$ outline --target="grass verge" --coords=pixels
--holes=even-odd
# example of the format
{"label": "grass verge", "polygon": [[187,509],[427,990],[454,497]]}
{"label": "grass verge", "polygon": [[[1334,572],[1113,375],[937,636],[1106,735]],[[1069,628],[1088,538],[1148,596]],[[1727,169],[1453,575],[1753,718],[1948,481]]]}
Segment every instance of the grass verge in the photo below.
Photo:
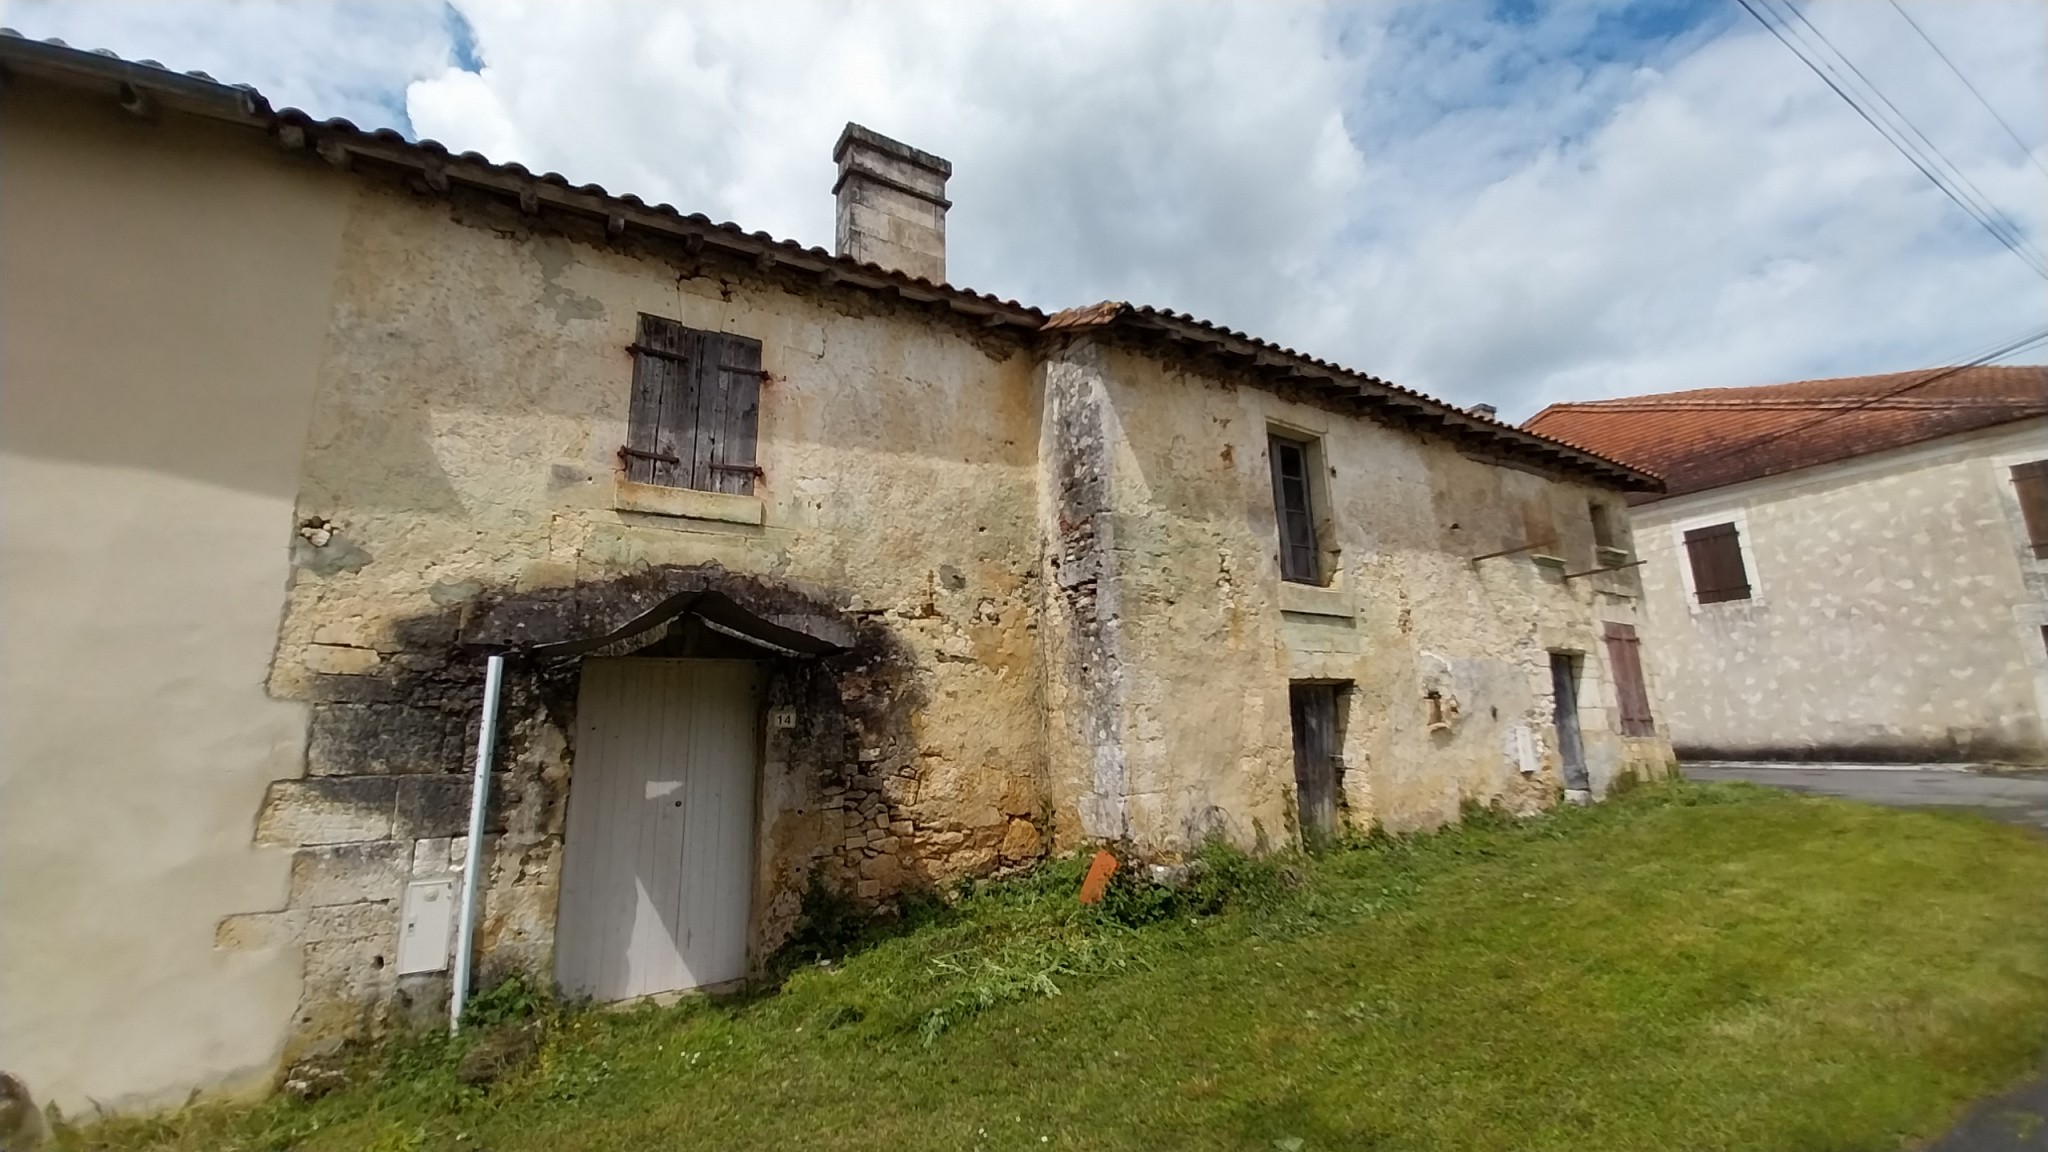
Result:
{"label": "grass verge", "polygon": [[840,963],[799,965],[773,995],[612,1012],[502,1002],[536,1036],[533,1052],[485,1087],[459,1077],[466,1043],[421,1035],[360,1054],[355,1084],[316,1101],[194,1107],[162,1118],[113,1120],[62,1135],[67,1149],[489,1149],[499,1152],[662,1148],[1861,1149],[1896,1147],[1941,1130],[1967,1102],[2021,1077],[2040,1060],[2048,1015],[2048,840],[1964,815],[1891,811],[1739,785],[1649,785],[1604,805],[1518,822],[1486,814],[1437,835],[1367,840],[1319,855],[1257,861],[1216,853],[1203,880],[1173,897],[1126,885],[1099,911],[1074,904],[1079,862],[1055,862],[1020,880],[971,888],[955,905],[916,908],[886,937],[835,930],[858,949]]}

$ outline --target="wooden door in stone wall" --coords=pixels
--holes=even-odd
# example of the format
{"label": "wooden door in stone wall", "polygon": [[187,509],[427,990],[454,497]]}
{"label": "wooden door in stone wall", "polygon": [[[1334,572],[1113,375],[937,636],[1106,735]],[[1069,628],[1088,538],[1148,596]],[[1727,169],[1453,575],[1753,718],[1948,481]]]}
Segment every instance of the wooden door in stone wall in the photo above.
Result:
{"label": "wooden door in stone wall", "polygon": [[555,948],[556,981],[565,994],[611,1001],[723,983],[743,977],[753,874],[760,704],[760,670],[751,662],[714,660],[603,659],[586,661],[582,672]]}

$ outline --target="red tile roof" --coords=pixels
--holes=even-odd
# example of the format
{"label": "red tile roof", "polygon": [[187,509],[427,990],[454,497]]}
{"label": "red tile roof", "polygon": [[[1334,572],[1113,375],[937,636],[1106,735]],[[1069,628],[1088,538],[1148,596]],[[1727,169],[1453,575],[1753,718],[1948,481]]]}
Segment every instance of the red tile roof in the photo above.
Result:
{"label": "red tile roof", "polygon": [[2048,366],[1984,366],[1957,370],[1939,369],[1742,388],[1717,388],[1550,406],[1523,424],[1527,429],[1664,476],[1669,496],[1699,491],[2048,414]]}

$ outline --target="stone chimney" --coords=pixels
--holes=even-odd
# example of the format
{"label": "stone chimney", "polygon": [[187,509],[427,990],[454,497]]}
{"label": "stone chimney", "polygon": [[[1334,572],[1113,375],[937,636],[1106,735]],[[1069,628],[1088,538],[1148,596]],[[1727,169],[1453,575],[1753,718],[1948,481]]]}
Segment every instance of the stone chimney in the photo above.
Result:
{"label": "stone chimney", "polygon": [[1468,411],[1475,415],[1490,419],[1498,419],[1498,410],[1496,406],[1491,404],[1482,403],[1470,406]]}
{"label": "stone chimney", "polygon": [[939,283],[945,282],[945,213],[950,204],[943,193],[951,171],[951,162],[881,135],[859,125],[848,122],[833,151],[839,174],[833,189],[836,199],[836,254]]}

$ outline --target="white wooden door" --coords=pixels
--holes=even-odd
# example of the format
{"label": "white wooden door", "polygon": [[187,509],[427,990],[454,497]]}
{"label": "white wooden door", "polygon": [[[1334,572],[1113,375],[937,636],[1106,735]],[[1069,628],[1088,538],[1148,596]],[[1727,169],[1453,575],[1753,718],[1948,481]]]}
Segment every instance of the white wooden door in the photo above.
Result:
{"label": "white wooden door", "polygon": [[617,1000],[726,982],[744,976],[753,868],[760,675],[756,665],[745,661],[606,659],[586,661],[582,672],[556,939],[556,981],[567,995]]}

